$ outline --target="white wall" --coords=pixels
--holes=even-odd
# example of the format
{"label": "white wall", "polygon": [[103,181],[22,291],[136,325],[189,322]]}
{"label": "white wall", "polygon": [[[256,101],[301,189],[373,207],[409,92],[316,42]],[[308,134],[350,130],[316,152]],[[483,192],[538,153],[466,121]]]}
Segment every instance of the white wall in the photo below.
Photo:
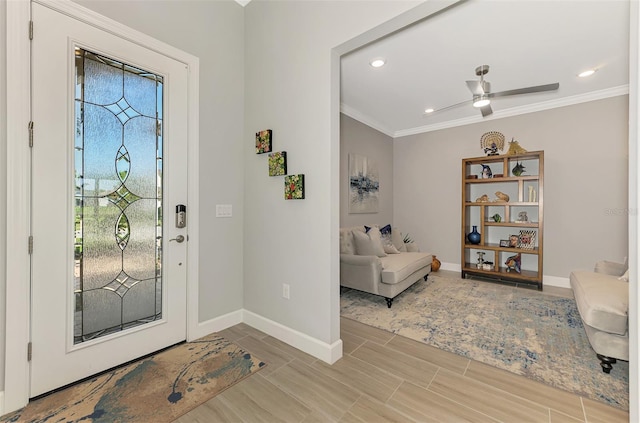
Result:
{"label": "white wall", "polygon": [[[394,201],[393,182],[393,139],[386,135],[348,116],[341,114],[340,119],[340,227],[378,224],[382,226],[393,223],[393,205]],[[379,209],[378,213],[356,214],[348,213],[349,194],[348,173],[348,154],[360,154],[376,162],[379,174]]]}
{"label": "white wall", "polygon": [[[244,9],[234,1],[164,0],[159,1],[75,0],[84,6],[200,58],[200,63],[200,194],[199,321],[203,322],[242,308],[243,259],[242,254],[243,186],[243,127]],[[233,218],[215,218],[215,204],[232,204]]]}
{"label": "white wall", "polygon": [[[334,344],[339,338],[337,262],[337,223],[339,219],[338,196],[332,193],[332,168],[338,171],[338,152],[332,150],[331,142],[332,132],[332,111],[331,50],[338,45],[410,8],[419,2],[393,1],[253,1],[245,7],[245,90],[246,94],[244,151],[245,163],[245,194],[244,257],[245,261],[244,304],[245,309],[327,344]],[[274,178],[267,175],[266,155],[256,155],[254,149],[254,132],[269,128],[273,130],[274,149],[287,151],[289,174],[305,173],[306,200],[284,201],[282,177]],[[290,284],[290,300],[282,299],[282,283]]]}
{"label": "white wall", "polygon": [[[5,305],[6,269],[5,265],[6,255],[6,155],[6,151],[7,141],[5,128],[6,128],[6,46],[5,40],[6,16],[6,2],[0,2],[0,129],[0,170],[0,210],[0,326],[3,332],[0,336],[0,393],[4,390],[5,339],[4,335],[5,321]],[[0,397],[0,415],[3,403]]]}
{"label": "white wall", "polygon": [[596,260],[605,259],[621,261],[628,255],[628,96],[620,96],[602,100],[400,138],[394,141],[395,224],[408,229],[422,248],[437,255],[442,262],[460,264],[460,216],[461,158],[484,156],[480,148],[480,138],[486,131],[498,131],[504,134],[507,140],[514,138],[528,151],[545,150],[544,221],[544,275],[567,278],[573,269],[592,269]]}

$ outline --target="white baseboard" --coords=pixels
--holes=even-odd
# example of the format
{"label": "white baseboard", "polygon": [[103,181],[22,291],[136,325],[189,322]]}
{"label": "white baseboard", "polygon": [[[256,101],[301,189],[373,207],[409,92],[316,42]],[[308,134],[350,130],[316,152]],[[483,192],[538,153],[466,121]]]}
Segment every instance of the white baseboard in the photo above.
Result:
{"label": "white baseboard", "polygon": [[543,286],[550,286],[571,289],[570,282],[569,278],[553,276],[545,275],[543,275]]}
{"label": "white baseboard", "polygon": [[269,335],[325,362],[332,364],[339,360],[342,356],[342,340],[338,340],[332,344],[327,344],[305,334],[290,328],[247,310],[243,310],[243,322]]}
{"label": "white baseboard", "polygon": [[241,309],[209,320],[204,322],[198,323],[197,327],[189,332],[187,341],[192,341],[215,332],[218,332],[243,322],[242,316],[244,316]]}
{"label": "white baseboard", "polygon": [[442,262],[441,265],[440,269],[442,270],[458,272],[461,272],[461,265],[456,263],[446,263]]}

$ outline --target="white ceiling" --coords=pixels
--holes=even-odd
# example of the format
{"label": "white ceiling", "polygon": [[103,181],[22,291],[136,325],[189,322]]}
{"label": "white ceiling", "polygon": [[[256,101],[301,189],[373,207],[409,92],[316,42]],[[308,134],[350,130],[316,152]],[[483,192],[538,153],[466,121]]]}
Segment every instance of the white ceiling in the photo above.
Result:
{"label": "white ceiling", "polygon": [[[344,56],[341,63],[341,92],[342,112],[392,137],[407,135],[572,104],[628,93],[629,5],[628,0],[551,0],[472,0]],[[485,64],[491,66],[486,78],[494,92],[558,82],[561,87],[556,91],[492,99],[493,114],[485,118],[469,103],[445,111],[423,114],[428,106],[436,109],[472,99],[472,94],[465,84],[465,80],[478,80],[474,68]],[[386,65],[380,68],[372,68],[368,63],[375,57],[385,57]],[[597,68],[597,72],[589,78],[578,78],[576,74],[588,68]]]}

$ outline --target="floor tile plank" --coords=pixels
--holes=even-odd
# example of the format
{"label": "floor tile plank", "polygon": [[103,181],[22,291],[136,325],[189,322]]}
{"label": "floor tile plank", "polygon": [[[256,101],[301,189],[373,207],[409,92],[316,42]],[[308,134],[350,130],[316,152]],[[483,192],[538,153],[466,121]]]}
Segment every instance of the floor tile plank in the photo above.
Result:
{"label": "floor tile plank", "polygon": [[417,384],[421,386],[428,387],[438,369],[436,365],[427,362],[418,358],[404,354],[393,349],[368,341],[364,345],[355,350],[351,355],[364,361],[397,377],[399,377]]}
{"label": "floor tile plank", "polygon": [[269,380],[309,407],[337,420],[343,416],[362,394],[334,379],[323,372],[299,361],[294,360],[267,376]]}
{"label": "floor tile plank", "polygon": [[463,401],[466,406],[501,421],[538,422],[549,423],[549,409],[507,392],[490,386],[467,377],[462,376],[441,368],[428,389],[454,401]]}
{"label": "floor tile plank", "polygon": [[577,419],[583,419],[584,414],[580,397],[568,392],[557,389],[549,386],[485,364],[475,361],[471,361],[465,376],[510,393],[519,396],[546,407],[551,408]]}
{"label": "floor tile plank", "polygon": [[256,374],[257,377],[249,377],[242,382],[225,391],[219,396],[221,401],[245,422],[272,422],[276,421],[291,422],[300,422],[313,411],[293,397],[276,386],[260,374]]}
{"label": "floor tile plank", "polygon": [[386,343],[395,336],[394,334],[381,329],[366,325],[351,319],[345,318],[340,318],[341,332],[347,332],[358,335],[358,336],[375,343],[382,344]]}
{"label": "floor tile plank", "polygon": [[401,412],[410,416],[415,420],[421,422],[494,422],[495,420],[485,415],[466,407],[460,403],[441,396],[431,391],[408,382],[404,382],[388,402],[388,404]]}
{"label": "floor tile plank", "polygon": [[356,358],[347,355],[332,365],[319,361],[312,366],[348,386],[353,388],[378,400],[384,402],[389,399],[394,392],[402,383],[402,379],[389,374],[366,362]]}

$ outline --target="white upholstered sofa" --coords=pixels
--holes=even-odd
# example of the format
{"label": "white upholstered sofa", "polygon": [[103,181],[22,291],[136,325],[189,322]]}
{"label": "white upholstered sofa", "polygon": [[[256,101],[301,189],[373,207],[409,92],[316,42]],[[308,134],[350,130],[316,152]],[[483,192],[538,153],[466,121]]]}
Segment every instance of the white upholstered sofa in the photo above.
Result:
{"label": "white upholstered sofa", "polygon": [[628,320],[629,301],[628,292],[628,268],[626,264],[605,261],[601,261],[596,264],[594,271],[573,271],[570,275],[570,283],[573,290],[577,305],[588,339],[600,362],[603,371],[609,373],[617,359],[629,361],[629,343]]}
{"label": "white upholstered sofa", "polygon": [[381,229],[375,226],[359,226],[340,229],[340,282],[341,286],[358,290],[384,297],[390,309],[393,299],[413,284],[422,279],[426,280],[431,270],[432,257],[430,253],[419,252],[417,247],[408,247],[413,251],[408,251],[401,234],[398,230],[387,225]]}

